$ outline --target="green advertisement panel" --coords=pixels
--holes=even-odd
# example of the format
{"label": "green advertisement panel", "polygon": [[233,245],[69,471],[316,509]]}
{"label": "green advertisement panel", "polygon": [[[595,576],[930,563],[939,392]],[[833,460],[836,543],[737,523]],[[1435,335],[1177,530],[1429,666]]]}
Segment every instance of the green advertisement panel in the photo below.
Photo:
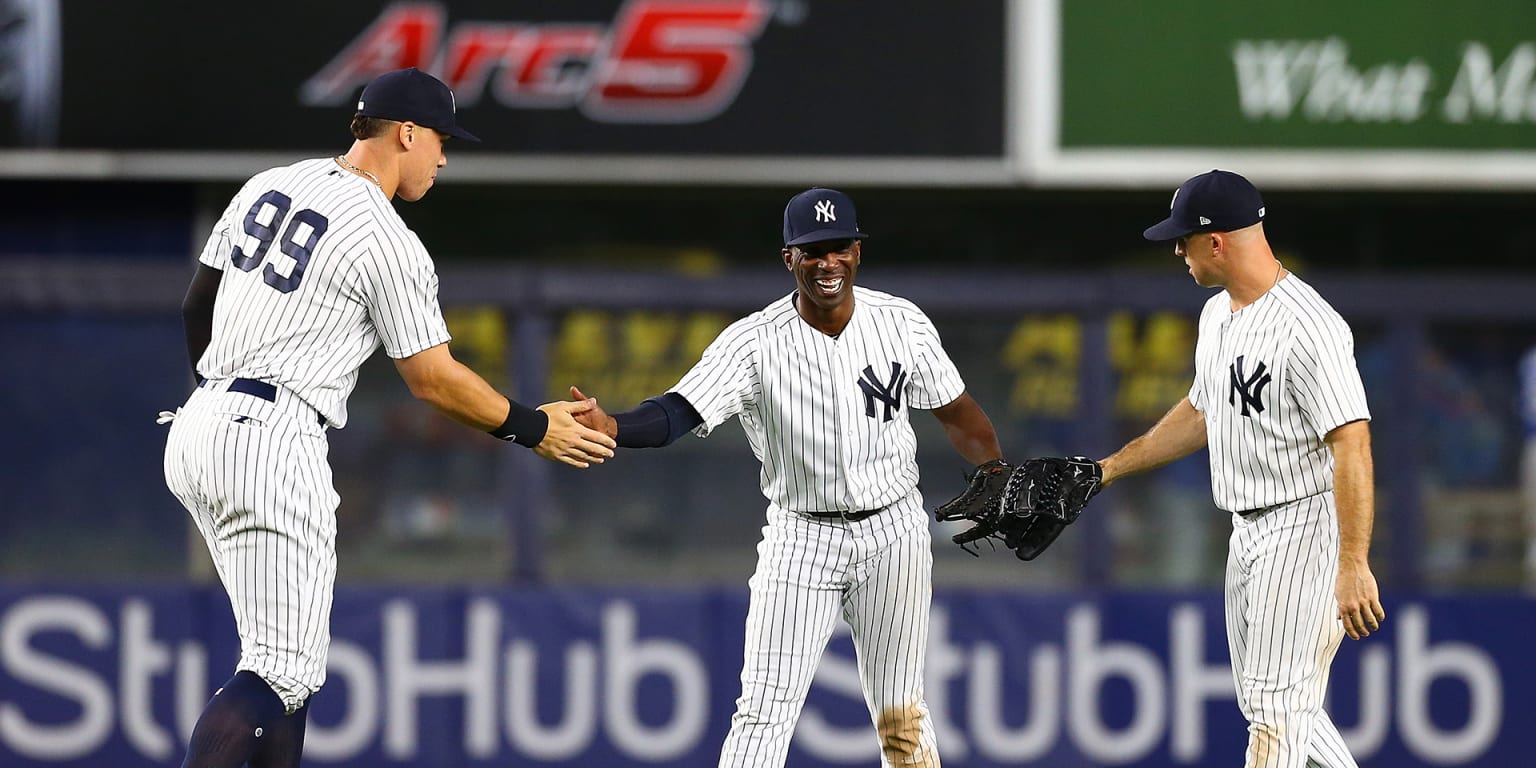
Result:
{"label": "green advertisement panel", "polygon": [[1222,149],[1528,150],[1536,147],[1536,3],[1531,0],[1473,0],[1458,3],[1423,0],[1294,0],[1282,3],[1214,2],[1198,0],[1059,2],[1060,149]]}

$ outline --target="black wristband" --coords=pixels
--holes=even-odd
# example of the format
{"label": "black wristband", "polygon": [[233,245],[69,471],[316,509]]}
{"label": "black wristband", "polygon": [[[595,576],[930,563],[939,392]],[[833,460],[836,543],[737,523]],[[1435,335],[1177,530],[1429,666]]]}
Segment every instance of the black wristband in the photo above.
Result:
{"label": "black wristband", "polygon": [[508,398],[509,413],[505,421],[499,426],[489,431],[491,435],[505,441],[511,441],[531,448],[540,444],[548,429],[548,416],[544,412],[526,407]]}

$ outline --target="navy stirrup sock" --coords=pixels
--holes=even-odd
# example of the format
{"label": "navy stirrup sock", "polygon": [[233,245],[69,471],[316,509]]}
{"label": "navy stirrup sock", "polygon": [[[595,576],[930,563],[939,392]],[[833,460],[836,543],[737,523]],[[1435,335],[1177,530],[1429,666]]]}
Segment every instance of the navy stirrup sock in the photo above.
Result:
{"label": "navy stirrup sock", "polygon": [[303,749],[309,703],[307,700],[303,707],[291,714],[280,717],[272,723],[258,743],[255,753],[250,757],[249,768],[299,768]]}
{"label": "navy stirrup sock", "polygon": [[249,671],[239,671],[211,698],[194,728],[183,768],[240,768],[256,752],[268,730],[274,727],[285,715],[286,707],[268,684],[257,675]]}

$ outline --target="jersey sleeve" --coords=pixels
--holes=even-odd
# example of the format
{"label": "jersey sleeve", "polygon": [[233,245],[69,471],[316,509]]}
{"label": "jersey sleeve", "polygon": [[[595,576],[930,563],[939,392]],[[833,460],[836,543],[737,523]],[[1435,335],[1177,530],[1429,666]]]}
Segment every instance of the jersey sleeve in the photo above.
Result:
{"label": "jersey sleeve", "polygon": [[1308,425],[1320,439],[1339,426],[1354,421],[1371,419],[1363,386],[1354,355],[1354,342],[1351,330],[1341,317],[1334,315],[1322,319],[1318,324],[1299,324],[1292,346],[1289,363],[1291,370],[1289,379],[1294,397]]}
{"label": "jersey sleeve", "polygon": [[225,210],[216,221],[198,258],[200,264],[222,271],[229,262],[233,245],[232,238],[238,224],[235,220],[243,194],[236,194],[227,205]]}
{"label": "jersey sleeve", "polygon": [[756,391],[754,369],[756,349],[756,316],[734,322],[708,346],[698,362],[669,391],[683,396],[704,420],[694,431],[699,437],[707,437],[712,430],[743,411],[752,400]]}
{"label": "jersey sleeve", "polygon": [[907,382],[906,398],[910,407],[925,410],[932,410],[949,404],[965,392],[965,385],[955,365],[942,345],[938,331],[926,314],[912,304],[908,315],[913,349],[916,356],[912,373]]}
{"label": "jersey sleeve", "polygon": [[432,261],[419,241],[413,235],[396,240],[375,239],[358,261],[362,290],[370,318],[374,324],[386,354],[393,359],[402,359],[451,340],[439,303],[438,294],[439,280]]}

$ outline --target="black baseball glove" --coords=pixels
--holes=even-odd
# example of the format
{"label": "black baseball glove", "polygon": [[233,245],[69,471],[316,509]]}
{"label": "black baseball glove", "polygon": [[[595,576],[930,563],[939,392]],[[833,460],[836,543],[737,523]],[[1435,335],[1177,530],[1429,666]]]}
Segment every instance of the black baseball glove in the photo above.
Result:
{"label": "black baseball glove", "polygon": [[934,510],[935,519],[945,522],[967,520],[974,522],[972,527],[953,536],[952,540],[972,555],[980,555],[973,547],[974,542],[991,537],[1002,540],[1002,497],[1014,466],[1001,459],[996,459],[980,465],[967,474],[968,487],[960,494]]}
{"label": "black baseball glove", "polygon": [[1000,505],[1000,522],[997,526],[1006,545],[1022,560],[1032,560],[1051,545],[1065,527],[1075,521],[1089,501],[1102,487],[1102,468],[1098,462],[1082,456],[1030,459],[1015,469],[1008,478]]}

